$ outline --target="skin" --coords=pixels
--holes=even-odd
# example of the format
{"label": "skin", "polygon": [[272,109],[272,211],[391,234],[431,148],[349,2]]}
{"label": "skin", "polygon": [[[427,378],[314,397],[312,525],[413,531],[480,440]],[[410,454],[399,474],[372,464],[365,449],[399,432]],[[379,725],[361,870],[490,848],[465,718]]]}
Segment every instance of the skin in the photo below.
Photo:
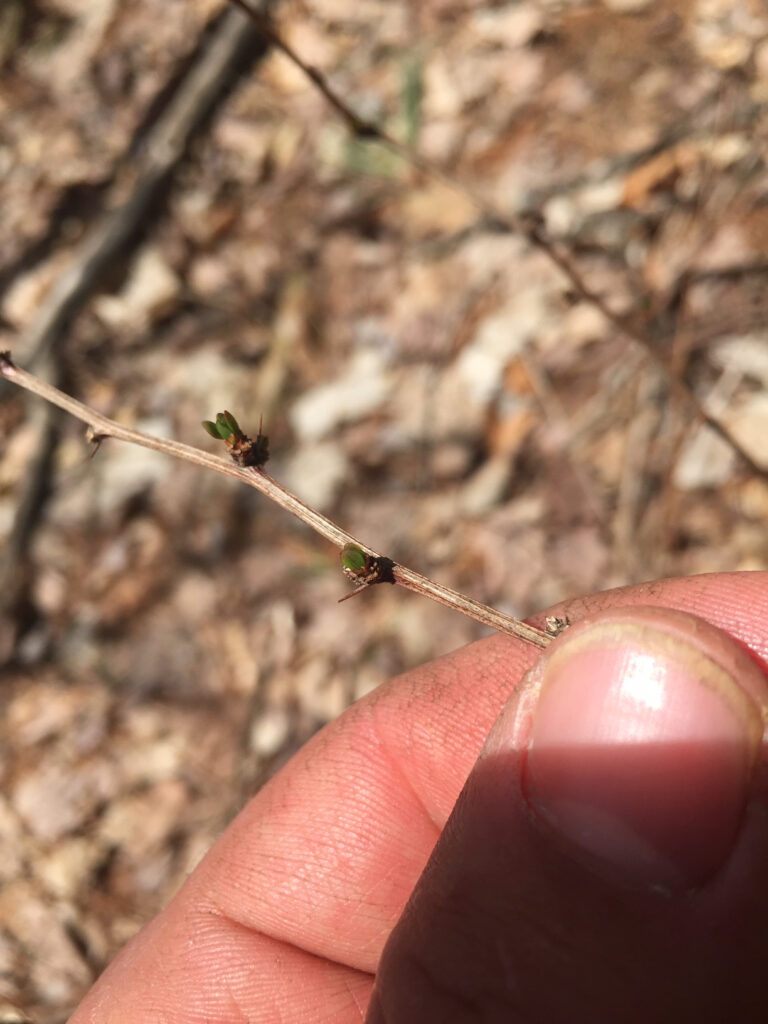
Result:
{"label": "skin", "polygon": [[[524,676],[539,656],[536,649],[498,634],[397,678],[358,703],[314,737],[238,816],[167,908],[128,944],[87,995],[69,1024],[240,1024],[257,1022],[514,1021],[553,1024],[568,1021],[755,1021],[766,1018],[761,992],[768,949],[768,801],[761,746],[749,805],[733,851],[702,887],[671,893],[618,880],[573,854],[529,813],[518,785],[514,753],[479,756],[504,706],[514,708]],[[585,598],[549,612],[599,623],[620,610],[628,622],[664,621],[665,608],[685,612],[674,620],[679,634],[746,677],[761,701],[768,664],[768,573],[740,573],[655,582]]]}

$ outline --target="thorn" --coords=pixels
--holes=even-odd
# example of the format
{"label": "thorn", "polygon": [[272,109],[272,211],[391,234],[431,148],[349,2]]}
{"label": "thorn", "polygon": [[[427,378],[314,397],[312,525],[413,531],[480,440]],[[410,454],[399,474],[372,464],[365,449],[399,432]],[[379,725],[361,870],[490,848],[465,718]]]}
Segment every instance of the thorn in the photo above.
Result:
{"label": "thorn", "polygon": [[93,447],[88,457],[89,460],[93,459],[99,450],[103,441],[110,435],[96,432],[93,427],[89,425],[86,430],[86,440],[93,445]]}
{"label": "thorn", "polygon": [[366,582],[361,585],[354,590],[342,597],[338,599],[337,603],[341,603],[355,596],[368,588],[371,584],[370,582]]}

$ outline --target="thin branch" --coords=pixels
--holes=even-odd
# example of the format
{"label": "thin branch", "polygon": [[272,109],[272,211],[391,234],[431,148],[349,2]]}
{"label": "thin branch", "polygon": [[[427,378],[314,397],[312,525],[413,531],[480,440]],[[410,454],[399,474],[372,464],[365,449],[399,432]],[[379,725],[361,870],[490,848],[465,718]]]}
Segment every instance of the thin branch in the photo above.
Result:
{"label": "thin branch", "polygon": [[672,369],[632,318],[614,311],[599,293],[589,287],[568,254],[546,234],[540,215],[533,212],[517,215],[506,213],[478,192],[417,152],[412,146],[398,140],[373,122],[362,117],[334,90],[322,72],[307,63],[282,37],[268,16],[254,9],[244,0],[228,0],[231,4],[243,11],[275,48],[286,56],[317,88],[354,134],[361,138],[376,141],[404,159],[412,166],[470,200],[489,220],[510,232],[524,236],[529,243],[544,253],[563,274],[575,292],[586,302],[597,309],[620,332],[643,349],[665,376],[673,390],[688,403],[700,421],[708,426],[733,449],[754,475],[768,481],[768,471],[751,456],[726,426],[707,412],[693,391]]}
{"label": "thin branch", "polygon": [[[0,353],[0,375],[9,381],[57,406],[88,425],[88,438],[96,443],[110,437],[167,454],[199,466],[234,478],[258,490],[339,548],[349,544],[358,546],[374,559],[390,562],[387,558],[367,546],[302,501],[261,469],[243,469],[230,461],[177,441],[155,437],[122,425],[106,417],[48,383],[14,365],[8,353]],[[543,650],[551,641],[552,635],[502,613],[435,582],[404,566],[391,562],[391,578],[393,582],[464,614],[493,629],[514,636]]]}
{"label": "thin branch", "polygon": [[546,648],[553,638],[552,634],[540,630],[490,607],[475,601],[456,591],[437,583],[407,567],[395,563],[392,571],[395,582],[406,588],[462,613],[495,630],[514,636],[542,649]]}

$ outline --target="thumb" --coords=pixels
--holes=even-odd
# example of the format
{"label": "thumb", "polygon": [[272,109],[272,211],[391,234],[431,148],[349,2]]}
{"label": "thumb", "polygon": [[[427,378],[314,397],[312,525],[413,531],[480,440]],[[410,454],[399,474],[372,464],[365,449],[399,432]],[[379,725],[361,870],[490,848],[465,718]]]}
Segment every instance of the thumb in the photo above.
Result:
{"label": "thumb", "polygon": [[728,636],[694,616],[655,608],[617,609],[570,627],[548,650],[504,708],[424,872],[382,955],[367,1019],[371,1024],[418,1021],[483,1022],[644,1022],[763,1021],[766,1015],[765,965],[768,954],[768,778],[763,731],[768,699],[766,680],[752,659]]}

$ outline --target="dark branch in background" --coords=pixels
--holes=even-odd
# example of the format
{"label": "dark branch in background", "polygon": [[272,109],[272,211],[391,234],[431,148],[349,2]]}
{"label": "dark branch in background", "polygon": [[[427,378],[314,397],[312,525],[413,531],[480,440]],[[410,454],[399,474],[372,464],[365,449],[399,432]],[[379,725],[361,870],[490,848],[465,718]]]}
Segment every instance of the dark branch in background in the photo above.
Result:
{"label": "dark branch in background", "polygon": [[231,16],[220,20],[218,27],[150,130],[129,165],[121,171],[120,177],[132,176],[135,181],[128,198],[120,205],[104,214],[87,235],[73,264],[59,279],[41,306],[35,321],[22,338],[19,355],[32,366],[60,338],[72,318],[101,285],[114,266],[141,237],[149,216],[162,198],[193,137],[205,124],[249,52],[256,60],[264,50],[254,52],[256,31],[235,11]]}
{"label": "dark branch in background", "polygon": [[[106,213],[92,226],[68,270],[61,276],[41,306],[36,317],[18,344],[22,357],[50,382],[61,385],[64,372],[64,332],[118,262],[126,258],[142,237],[151,212],[158,208],[193,137],[199,132],[244,66],[258,56],[258,36],[254,27],[237,11],[230,11],[219,19],[210,39],[200,42],[198,55],[146,135],[135,156],[120,167],[119,178],[133,177],[134,183],[127,199]],[[56,412],[50,405],[41,413],[35,450],[40,453],[27,473],[13,527],[0,562],[0,663],[13,647],[16,628],[10,620],[19,618],[24,599],[25,565],[33,533],[44,508],[57,441]]]}
{"label": "dark branch in background", "polygon": [[495,630],[514,636],[542,649],[551,641],[554,631],[547,633],[471,599],[377,553],[309,506],[267,474],[261,467],[245,468],[196,448],[175,441],[153,437],[142,432],[118,424],[45,382],[15,366],[7,353],[0,353],[0,376],[66,411],[88,425],[90,439],[97,443],[110,437],[165,453],[234,478],[257,489],[343,551],[352,547],[360,549],[369,560],[380,567],[378,578],[369,578],[368,583],[393,582],[464,614]]}
{"label": "dark branch in background", "polygon": [[23,487],[11,530],[0,553],[0,665],[8,659],[15,647],[19,623],[34,618],[34,610],[29,599],[30,567],[27,555],[38,522],[49,495],[54,469],[54,459],[59,440],[59,412],[49,404],[39,409],[35,425],[35,454],[26,468]]}
{"label": "dark branch in background", "polygon": [[634,318],[615,312],[599,293],[590,288],[565,249],[547,235],[540,217],[533,213],[516,216],[503,211],[475,190],[418,153],[412,146],[398,140],[373,122],[362,117],[333,89],[325,76],[316,68],[306,63],[282,37],[268,16],[254,9],[244,0],[228,0],[245,13],[274,48],[284,54],[313,83],[356,136],[377,142],[403,158],[408,164],[467,198],[494,224],[509,232],[522,235],[534,246],[545,254],[567,279],[574,290],[582,299],[599,310],[616,329],[644,350],[656,366],[662,371],[672,390],[688,403],[699,420],[710,428],[731,447],[753,474],[768,481],[768,471],[756,462],[724,424],[708,413],[690,387],[672,369],[644,332],[645,325],[637,323]]}

